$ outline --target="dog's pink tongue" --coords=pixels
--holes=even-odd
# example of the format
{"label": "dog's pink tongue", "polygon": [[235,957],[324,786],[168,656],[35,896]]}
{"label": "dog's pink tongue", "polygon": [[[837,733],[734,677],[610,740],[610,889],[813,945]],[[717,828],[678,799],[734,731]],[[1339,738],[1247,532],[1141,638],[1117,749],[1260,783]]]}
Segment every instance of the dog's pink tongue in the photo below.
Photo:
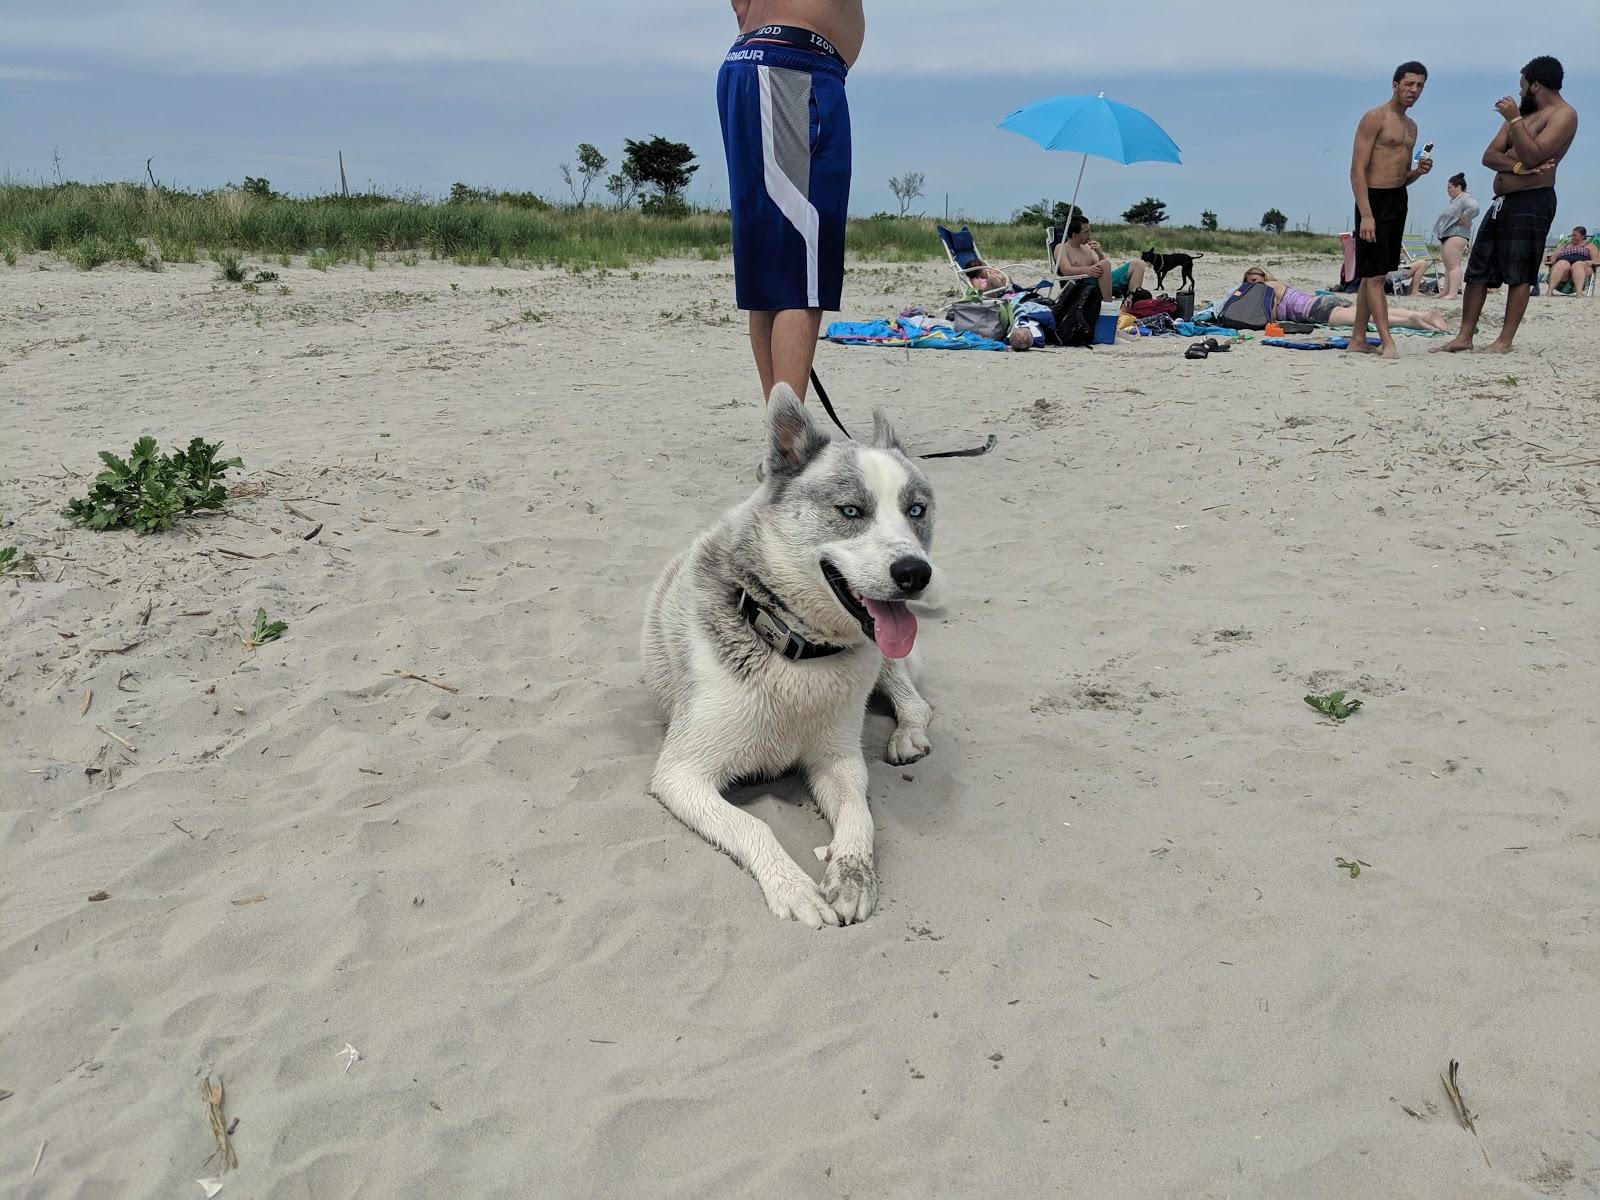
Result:
{"label": "dog's pink tongue", "polygon": [[917,620],[902,601],[881,601],[868,598],[863,601],[874,621],[874,640],[884,655],[892,659],[901,659],[911,652],[917,632]]}

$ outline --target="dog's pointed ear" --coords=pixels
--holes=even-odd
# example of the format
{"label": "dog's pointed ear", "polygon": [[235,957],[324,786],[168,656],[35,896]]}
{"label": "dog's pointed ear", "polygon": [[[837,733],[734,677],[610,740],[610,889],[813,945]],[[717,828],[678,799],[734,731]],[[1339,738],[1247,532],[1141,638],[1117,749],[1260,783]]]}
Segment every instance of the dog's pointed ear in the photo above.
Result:
{"label": "dog's pointed ear", "polygon": [[768,471],[774,477],[799,474],[829,443],[829,437],[812,419],[806,407],[789,385],[779,382],[773,389],[768,399],[767,414],[769,430]]}
{"label": "dog's pointed ear", "polygon": [[873,414],[874,424],[872,446],[879,449],[904,452],[896,431],[885,411],[881,408],[875,408]]}

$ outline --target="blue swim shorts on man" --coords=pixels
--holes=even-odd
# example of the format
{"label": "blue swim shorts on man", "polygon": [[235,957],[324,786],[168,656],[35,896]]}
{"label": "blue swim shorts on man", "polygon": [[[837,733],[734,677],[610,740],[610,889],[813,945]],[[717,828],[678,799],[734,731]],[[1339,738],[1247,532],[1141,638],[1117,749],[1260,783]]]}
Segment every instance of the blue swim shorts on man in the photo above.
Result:
{"label": "blue swim shorts on man", "polygon": [[839,310],[843,280],[846,218],[851,168],[850,124],[845,92],[846,62],[827,39],[802,27],[766,24],[740,35],[726,56],[718,76],[718,102],[728,167],[736,304],[748,312],[750,340],[765,400],[777,382],[788,383],[803,400],[824,310]]}
{"label": "blue swim shorts on man", "polygon": [[726,56],[718,76],[718,103],[729,175],[736,300],[744,310],[839,309],[843,275],[846,214],[851,171],[850,123],[845,88],[847,66],[828,42],[810,31],[791,26],[766,26],[740,36]]}

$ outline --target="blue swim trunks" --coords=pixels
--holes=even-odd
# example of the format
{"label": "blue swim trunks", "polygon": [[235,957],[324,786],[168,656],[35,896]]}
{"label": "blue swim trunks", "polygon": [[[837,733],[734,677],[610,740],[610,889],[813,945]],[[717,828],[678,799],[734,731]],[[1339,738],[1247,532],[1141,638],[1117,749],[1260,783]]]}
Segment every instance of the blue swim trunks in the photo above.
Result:
{"label": "blue swim trunks", "polygon": [[[728,169],[737,307],[744,310],[839,309],[843,280],[846,216],[851,169],[850,123],[845,91],[846,65],[825,41],[791,27],[773,27],[743,35],[725,57],[718,76],[718,104]],[[802,36],[817,43],[815,50],[800,44]]]}

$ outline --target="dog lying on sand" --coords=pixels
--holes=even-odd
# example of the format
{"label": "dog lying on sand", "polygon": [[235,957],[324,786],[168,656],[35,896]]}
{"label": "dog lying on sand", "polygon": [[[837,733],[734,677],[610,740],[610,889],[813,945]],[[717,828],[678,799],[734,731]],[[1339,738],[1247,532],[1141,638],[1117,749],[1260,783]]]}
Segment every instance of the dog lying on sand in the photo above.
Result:
{"label": "dog lying on sand", "polygon": [[[862,921],[873,912],[878,894],[862,738],[867,700],[875,688],[887,695],[898,721],[884,754],[889,763],[910,763],[928,753],[931,709],[914,686],[911,659],[918,626],[910,605],[933,609],[935,574],[929,555],[934,525],[934,496],[925,474],[903,451],[886,416],[876,411],[871,444],[831,440],[788,386],[779,383],[769,398],[766,479],[749,499],[727,513],[666,567],[649,596],[641,642],[646,679],[665,709],[668,726],[649,789],[674,815],[753,874],[773,914],[817,928]],[[775,778],[798,768],[833,832],[820,887],[781,847],[769,826],[724,798],[721,790],[740,780]]]}

